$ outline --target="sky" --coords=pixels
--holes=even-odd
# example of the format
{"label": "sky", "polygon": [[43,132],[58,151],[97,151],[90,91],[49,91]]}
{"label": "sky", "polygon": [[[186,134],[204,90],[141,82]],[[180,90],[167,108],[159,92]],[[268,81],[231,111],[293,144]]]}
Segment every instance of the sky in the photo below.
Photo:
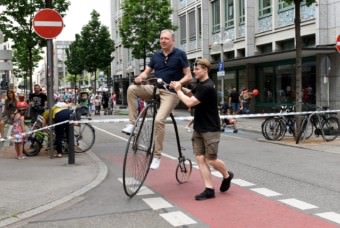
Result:
{"label": "sky", "polygon": [[89,22],[91,18],[90,14],[94,8],[100,15],[100,20],[102,24],[106,26],[110,29],[110,0],[70,0],[71,4],[66,14],[67,14],[63,19],[65,27],[64,26],[63,30],[55,40],[65,40],[74,41],[76,33],[80,33],[83,26]]}

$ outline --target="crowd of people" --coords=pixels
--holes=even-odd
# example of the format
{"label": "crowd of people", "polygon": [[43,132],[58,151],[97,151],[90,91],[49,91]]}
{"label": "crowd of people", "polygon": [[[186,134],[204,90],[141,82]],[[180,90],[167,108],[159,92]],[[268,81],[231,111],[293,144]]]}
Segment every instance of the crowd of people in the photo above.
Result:
{"label": "crowd of people", "polygon": [[[47,107],[47,96],[42,89],[40,85],[36,84],[33,88],[33,91],[28,96],[18,93],[13,89],[9,89],[4,96],[0,96],[0,143],[1,143],[10,139],[6,138],[10,135],[11,141],[14,145],[16,153],[16,158],[21,160],[25,158],[23,151],[23,147],[25,139],[24,133],[28,131],[35,121],[41,116],[45,125],[49,123],[48,119],[50,110]],[[72,112],[72,107],[81,107],[81,115],[92,115],[97,110],[103,109],[105,115],[116,106],[116,93],[111,93],[95,94],[89,95],[89,93],[84,91],[77,94],[68,93],[60,94],[54,94],[54,103],[51,108],[52,116],[52,123],[57,123],[69,119]],[[62,139],[67,131],[68,124],[63,124],[54,128],[56,138],[55,142],[56,150],[56,157],[62,157]],[[5,132],[5,125],[12,125],[11,132]],[[30,119],[25,124],[25,119]]]}

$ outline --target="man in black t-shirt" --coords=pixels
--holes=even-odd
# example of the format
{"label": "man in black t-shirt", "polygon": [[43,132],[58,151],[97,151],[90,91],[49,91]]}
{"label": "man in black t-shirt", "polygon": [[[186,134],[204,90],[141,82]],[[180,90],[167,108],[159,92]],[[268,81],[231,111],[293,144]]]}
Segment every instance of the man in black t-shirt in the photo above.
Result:
{"label": "man in black t-shirt", "polygon": [[237,88],[233,88],[229,96],[228,102],[229,104],[229,106],[232,110],[232,114],[237,114],[239,112],[240,106],[240,102],[239,97],[240,95],[236,89]]}
{"label": "man in black t-shirt", "polygon": [[42,93],[40,85],[36,84],[35,86],[34,84],[34,92],[29,95],[30,109],[31,122],[34,123],[36,120],[38,115],[42,115],[46,107],[47,103],[47,98],[46,94]]}
{"label": "man in black t-shirt", "polygon": [[215,197],[214,185],[213,185],[211,173],[209,167],[210,165],[220,172],[223,176],[223,180],[220,187],[220,192],[225,192],[229,189],[231,181],[233,177],[233,173],[227,170],[223,161],[217,158],[218,146],[220,138],[220,121],[217,103],[217,92],[214,83],[209,77],[208,73],[211,65],[207,59],[199,59],[195,62],[194,71],[195,77],[199,82],[196,88],[192,90],[192,95],[191,97],[185,94],[181,89],[181,83],[175,81],[170,84],[171,87],[175,89],[179,98],[184,104],[190,108],[195,108],[194,119],[194,131],[192,137],[193,148],[202,178],[206,189],[201,193],[195,196],[195,200],[203,200]]}

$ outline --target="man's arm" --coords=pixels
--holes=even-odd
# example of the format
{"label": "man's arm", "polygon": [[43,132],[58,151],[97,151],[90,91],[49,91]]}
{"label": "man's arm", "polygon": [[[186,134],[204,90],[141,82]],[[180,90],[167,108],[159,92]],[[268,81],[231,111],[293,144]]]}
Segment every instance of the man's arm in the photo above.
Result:
{"label": "man's arm", "polygon": [[180,82],[178,81],[175,81],[171,82],[170,86],[175,89],[176,92],[180,100],[189,108],[193,107],[199,104],[200,102],[197,98],[193,96],[189,96],[185,94],[182,90],[182,87]]}
{"label": "man's arm", "polygon": [[183,68],[183,73],[184,75],[182,79],[178,81],[180,82],[182,86],[187,84],[192,80],[192,76],[191,72],[190,67],[185,67],[187,68]]}
{"label": "man's arm", "polygon": [[148,78],[151,73],[153,69],[148,66],[146,66],[145,70],[138,76],[136,77],[134,81],[136,82],[134,83],[140,83],[144,80]]}

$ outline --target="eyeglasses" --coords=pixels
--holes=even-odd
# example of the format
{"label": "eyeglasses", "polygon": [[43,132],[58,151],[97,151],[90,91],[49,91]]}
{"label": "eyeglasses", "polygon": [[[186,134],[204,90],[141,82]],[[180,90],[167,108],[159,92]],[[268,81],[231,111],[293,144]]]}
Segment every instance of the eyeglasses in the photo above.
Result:
{"label": "eyeglasses", "polygon": [[164,64],[167,65],[168,58],[169,58],[167,54],[165,57],[164,55]]}

